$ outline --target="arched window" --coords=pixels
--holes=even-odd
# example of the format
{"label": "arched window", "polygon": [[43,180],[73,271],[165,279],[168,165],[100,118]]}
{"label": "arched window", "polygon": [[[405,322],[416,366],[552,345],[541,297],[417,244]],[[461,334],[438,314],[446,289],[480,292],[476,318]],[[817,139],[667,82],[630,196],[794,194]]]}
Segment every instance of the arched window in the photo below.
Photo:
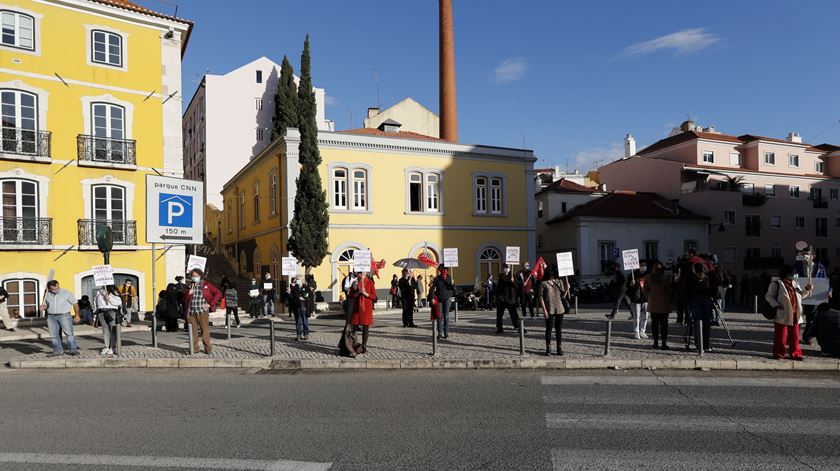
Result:
{"label": "arched window", "polygon": [[270,202],[270,209],[271,215],[275,215],[278,213],[277,196],[278,198],[277,174],[273,173],[270,177],[270,196],[269,194]]}
{"label": "arched window", "polygon": [[252,271],[254,277],[259,279],[263,275],[262,268],[262,264],[261,255],[258,248],[254,250],[253,263],[253,273]]}
{"label": "arched window", "polygon": [[441,193],[442,172],[435,170],[416,169],[407,174],[408,197],[407,206],[407,211],[413,213],[438,213],[442,212]]}
{"label": "arched window", "polygon": [[333,170],[333,208],[340,209],[347,209],[347,183],[348,171],[344,168],[337,168]]}
{"label": "arched window", "polygon": [[500,251],[492,247],[484,248],[479,256],[479,273],[482,281],[486,281],[489,275],[496,278],[501,270],[501,263],[502,259]]}
{"label": "arched window", "polygon": [[353,172],[353,210],[367,210],[367,174],[366,170],[356,169]]}
{"label": "arched window", "polygon": [[433,174],[427,174],[425,178],[426,182],[426,212],[439,212],[439,175],[431,173]]}
{"label": "arched window", "polygon": [[338,273],[338,280],[339,282],[347,275],[352,271],[354,262],[354,257],[355,249],[345,249],[337,258],[336,266]]}
{"label": "arched window", "polygon": [[13,11],[4,10],[0,12],[0,23],[2,23],[2,34],[0,34],[0,44],[7,46],[29,50],[35,50],[35,34],[34,17]]}
{"label": "arched window", "polygon": [[279,279],[281,272],[281,262],[279,252],[276,247],[272,247],[271,254],[271,266],[270,271],[273,279]]}

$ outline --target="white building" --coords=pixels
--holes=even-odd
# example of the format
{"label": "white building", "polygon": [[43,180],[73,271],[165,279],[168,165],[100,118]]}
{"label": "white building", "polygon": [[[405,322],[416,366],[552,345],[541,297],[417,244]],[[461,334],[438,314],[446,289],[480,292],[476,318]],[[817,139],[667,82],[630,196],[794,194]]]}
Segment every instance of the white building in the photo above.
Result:
{"label": "white building", "polygon": [[536,217],[535,225],[537,232],[537,257],[542,256],[546,260],[553,260],[560,243],[556,238],[552,238],[546,222],[558,219],[580,205],[588,203],[603,196],[605,192],[595,188],[589,188],[569,179],[562,178],[543,187],[534,197],[535,201]]}
{"label": "white building", "polygon": [[[275,95],[279,78],[281,66],[264,56],[224,75],[205,74],[183,117],[184,177],[205,182],[206,202],[222,208],[221,190],[227,180],[270,143]],[[314,88],[317,107],[316,118],[319,130],[333,130],[333,123],[325,118],[325,89]],[[300,81],[296,75],[295,82]]]}
{"label": "white building", "polygon": [[400,130],[437,138],[439,137],[439,117],[427,108],[416,101],[412,97],[407,97],[385,110],[381,110],[376,107],[368,108],[367,117],[364,121],[364,128],[377,129],[388,120],[392,120],[400,123]]}
{"label": "white building", "polygon": [[617,250],[639,249],[640,259],[647,260],[658,259],[664,262],[682,255],[688,248],[694,247],[702,251],[708,250],[709,219],[688,211],[673,202],[653,193],[615,192],[607,194],[575,207],[564,214],[547,221],[544,226],[545,247],[539,251],[548,263],[552,263],[556,252],[573,252],[575,267],[578,274],[585,277],[603,274],[605,267],[616,259]]}

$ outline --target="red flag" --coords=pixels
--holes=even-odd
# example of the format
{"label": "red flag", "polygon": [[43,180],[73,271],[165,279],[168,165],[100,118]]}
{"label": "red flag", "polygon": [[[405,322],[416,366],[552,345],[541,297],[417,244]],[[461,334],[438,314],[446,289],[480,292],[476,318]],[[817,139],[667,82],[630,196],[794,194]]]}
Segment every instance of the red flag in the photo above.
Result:
{"label": "red flag", "polygon": [[424,252],[419,255],[418,255],[417,259],[420,260],[425,266],[433,268],[435,267],[439,264],[426,252]]}
{"label": "red flag", "polygon": [[532,274],[535,280],[540,280],[543,278],[547,265],[543,258],[539,257],[536,262],[533,270]]}
{"label": "red flag", "polygon": [[377,262],[372,257],[371,262],[371,270],[374,276],[378,277],[379,279],[379,269],[383,269],[386,265],[386,261],[383,259]]}

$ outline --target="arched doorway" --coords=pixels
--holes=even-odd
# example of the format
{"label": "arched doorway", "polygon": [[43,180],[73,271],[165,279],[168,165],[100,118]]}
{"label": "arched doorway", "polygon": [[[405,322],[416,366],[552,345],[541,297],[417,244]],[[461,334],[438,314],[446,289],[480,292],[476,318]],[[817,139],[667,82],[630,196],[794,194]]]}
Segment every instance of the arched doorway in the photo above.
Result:
{"label": "arched doorway", "polygon": [[487,280],[488,276],[493,276],[494,280],[497,277],[501,270],[502,259],[500,250],[499,250],[494,247],[487,247],[482,249],[479,255],[478,260],[479,267],[478,271],[481,281],[483,282]]}
{"label": "arched doorway", "polygon": [[331,264],[331,279],[328,285],[331,287],[330,291],[321,291],[325,296],[328,292],[331,297],[330,302],[337,302],[342,291],[342,282],[345,278],[353,269],[353,260],[355,251],[364,248],[360,243],[348,242],[338,246],[332,251],[330,260]]}

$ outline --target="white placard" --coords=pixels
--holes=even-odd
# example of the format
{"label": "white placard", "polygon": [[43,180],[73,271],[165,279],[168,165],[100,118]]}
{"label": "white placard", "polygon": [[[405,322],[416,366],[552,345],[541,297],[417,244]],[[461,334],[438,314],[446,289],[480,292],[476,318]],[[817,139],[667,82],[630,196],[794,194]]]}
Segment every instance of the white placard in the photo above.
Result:
{"label": "white placard", "polygon": [[354,272],[362,272],[367,273],[371,271],[371,252],[368,250],[355,250],[354,253]]}
{"label": "white placard", "polygon": [[294,257],[282,257],[281,261],[282,265],[282,275],[292,277],[297,276],[298,272],[298,260]]}
{"label": "white placard", "polygon": [[98,287],[106,286],[115,284],[113,273],[113,269],[111,265],[100,265],[98,266],[93,266],[92,268],[94,280],[94,285]]}
{"label": "white placard", "polygon": [[204,220],[204,182],[153,175],[146,175],[146,240],[151,243],[186,244],[202,244],[204,240],[203,230]]}
{"label": "white placard", "polygon": [[574,276],[575,272],[574,271],[573,255],[572,252],[564,252],[560,253],[557,253],[556,256],[558,271],[558,276]]}
{"label": "white placard", "polygon": [[634,270],[640,268],[639,257],[638,249],[632,249],[628,250],[622,250],[623,266],[624,270]]}
{"label": "white placard", "polygon": [[449,268],[458,267],[459,257],[458,248],[443,248],[443,262],[445,267]]}
{"label": "white placard", "polygon": [[508,246],[506,248],[505,263],[508,265],[518,265],[520,262],[520,247],[514,247]]}
{"label": "white placard", "polygon": [[[802,304],[807,305],[817,305],[828,302],[828,295],[830,287],[829,280],[828,278],[812,278],[812,282],[813,290],[812,295],[802,300]],[[799,278],[798,282],[803,289],[807,283],[807,279]]]}
{"label": "white placard", "polygon": [[263,289],[268,290],[274,289],[272,283],[263,283]]}
{"label": "white placard", "polygon": [[200,269],[204,274],[206,265],[207,258],[195,255],[190,255],[187,262],[187,268],[186,272],[188,273],[192,271],[192,270],[196,268]]}
{"label": "white placard", "polygon": [[257,289],[253,289],[249,290],[249,296],[252,297],[258,297],[259,295],[259,290]]}

